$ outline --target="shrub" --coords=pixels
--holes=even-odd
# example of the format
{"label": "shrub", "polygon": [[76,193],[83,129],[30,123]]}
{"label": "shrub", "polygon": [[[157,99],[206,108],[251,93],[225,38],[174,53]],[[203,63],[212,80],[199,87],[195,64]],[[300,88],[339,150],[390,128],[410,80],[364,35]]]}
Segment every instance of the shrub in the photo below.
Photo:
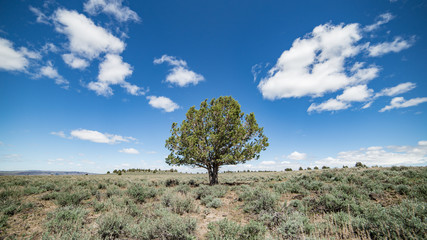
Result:
{"label": "shrub", "polygon": [[409,194],[410,190],[408,186],[407,185],[399,184],[401,185],[397,185],[395,188],[396,192],[397,192],[401,195],[405,195]]}
{"label": "shrub", "polygon": [[106,196],[109,198],[116,195],[120,196],[122,192],[121,191],[116,185],[112,185],[105,188],[107,189],[106,192]]}
{"label": "shrub", "polygon": [[195,206],[194,201],[191,197],[187,196],[178,193],[172,194],[174,193],[168,193],[164,195],[163,194],[162,201],[163,205],[171,209],[171,211],[180,215],[185,213],[194,212]]}
{"label": "shrub", "polygon": [[227,188],[223,186],[219,185],[216,185],[212,186],[203,186],[199,187],[196,189],[195,190],[196,199],[201,199],[206,197],[209,196],[221,198],[222,197],[226,194],[227,190]]}
{"label": "shrub", "polygon": [[150,198],[154,198],[157,194],[157,190],[155,188],[151,187],[144,187],[140,185],[132,185],[128,190],[128,194],[133,197],[136,201],[142,203],[146,201],[146,199]]}
{"label": "shrub", "polygon": [[105,203],[96,201],[93,206],[95,212],[99,212],[103,210],[105,207]]}
{"label": "shrub", "polygon": [[205,204],[207,206],[205,207],[214,208],[218,208],[222,206],[222,201],[218,198],[211,198],[211,200]]}
{"label": "shrub", "polygon": [[185,194],[189,193],[191,190],[190,186],[186,185],[180,185],[176,187],[175,191],[180,193]]}
{"label": "shrub", "polygon": [[248,240],[246,239],[253,240],[264,239],[264,237],[266,230],[265,226],[261,223],[255,221],[251,221],[243,227],[236,223],[226,218],[216,222],[209,223],[208,227],[209,231],[207,237],[210,240],[227,240],[231,239],[240,240]]}
{"label": "shrub", "polygon": [[49,233],[54,234],[58,234],[59,236],[75,232],[79,232],[83,225],[83,221],[85,216],[86,216],[87,212],[86,210],[80,207],[67,206],[63,207],[57,209],[52,212],[48,213],[48,222],[46,223],[46,227]]}
{"label": "shrub", "polygon": [[209,223],[208,225],[208,229],[209,231],[207,237],[210,240],[223,240],[234,239],[238,239],[239,235],[240,235],[241,227],[236,223],[225,218],[225,219],[215,222]]}
{"label": "shrub", "polygon": [[89,198],[90,196],[90,194],[86,191],[79,191],[72,193],[66,192],[62,192],[58,194],[57,195],[55,198],[57,200],[57,204],[60,206],[67,206],[71,205],[75,206],[79,205],[81,201]]}
{"label": "shrub", "polygon": [[264,238],[266,231],[266,227],[260,222],[255,221],[251,220],[248,224],[245,225],[241,231],[240,238],[240,239],[245,240],[247,239],[252,240],[259,240],[264,239]]}
{"label": "shrub", "polygon": [[8,226],[7,222],[8,220],[8,216],[6,215],[1,214],[0,217],[0,232],[4,232],[5,230]]}
{"label": "shrub", "polygon": [[98,231],[98,233],[102,239],[118,239],[120,236],[121,238],[127,235],[127,229],[129,222],[130,221],[126,218],[120,213],[107,213],[107,214],[100,218],[99,218],[97,222],[99,226]]}
{"label": "shrub", "polygon": [[168,187],[172,187],[178,185],[179,185],[179,180],[177,179],[167,179],[165,182],[165,186]]}
{"label": "shrub", "polygon": [[309,234],[312,228],[312,227],[309,223],[309,219],[303,214],[297,211],[295,211],[288,215],[277,228],[275,232],[280,238],[281,239],[303,239],[305,234]]}
{"label": "shrub", "polygon": [[274,193],[265,189],[258,187],[244,192],[238,197],[245,202],[244,207],[244,211],[246,212],[259,213],[262,211],[274,211],[277,206],[278,196]]}
{"label": "shrub", "polygon": [[131,228],[131,236],[137,239],[148,240],[154,239],[175,240],[179,240],[196,239],[193,235],[196,228],[196,219],[179,217],[179,215],[174,214],[164,210],[158,210],[153,218],[148,218],[143,220],[139,223],[135,225]]}

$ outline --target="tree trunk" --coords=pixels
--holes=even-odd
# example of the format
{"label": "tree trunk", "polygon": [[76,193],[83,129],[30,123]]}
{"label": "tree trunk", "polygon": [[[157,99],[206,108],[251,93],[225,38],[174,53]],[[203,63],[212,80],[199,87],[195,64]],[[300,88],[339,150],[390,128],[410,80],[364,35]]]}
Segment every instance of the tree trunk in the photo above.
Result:
{"label": "tree trunk", "polygon": [[209,179],[209,183],[210,185],[214,185],[218,184],[218,175],[219,167],[217,166],[213,166],[212,168],[208,169]]}

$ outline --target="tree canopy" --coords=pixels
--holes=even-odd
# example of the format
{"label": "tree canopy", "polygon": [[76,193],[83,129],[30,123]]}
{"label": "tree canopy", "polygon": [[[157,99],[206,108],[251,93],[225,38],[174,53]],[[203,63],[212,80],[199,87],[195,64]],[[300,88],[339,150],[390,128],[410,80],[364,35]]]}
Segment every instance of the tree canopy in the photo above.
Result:
{"label": "tree canopy", "polygon": [[240,104],[230,96],[222,96],[217,99],[206,100],[201,103],[198,111],[194,106],[190,108],[186,114],[186,118],[179,127],[177,123],[172,123],[171,136],[166,141],[166,148],[172,152],[169,155],[166,159],[166,163],[179,166],[185,165],[204,168],[208,170],[211,185],[218,183],[218,171],[220,166],[225,165],[233,165],[246,162],[247,160],[259,159],[261,151],[266,149],[268,145],[268,139],[263,133],[263,128],[258,126],[254,113],[245,115],[240,108]]}

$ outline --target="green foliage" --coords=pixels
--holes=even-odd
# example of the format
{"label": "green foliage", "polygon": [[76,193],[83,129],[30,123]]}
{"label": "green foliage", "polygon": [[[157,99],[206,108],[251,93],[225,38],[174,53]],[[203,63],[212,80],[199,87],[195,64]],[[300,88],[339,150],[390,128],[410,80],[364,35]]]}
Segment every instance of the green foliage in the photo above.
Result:
{"label": "green foliage", "polygon": [[190,108],[186,114],[186,118],[179,127],[174,123],[172,124],[171,137],[166,140],[166,148],[172,152],[169,155],[166,159],[166,163],[173,165],[186,165],[205,168],[208,170],[211,185],[218,184],[218,171],[220,166],[225,165],[234,165],[240,163],[244,163],[249,160],[258,159],[262,150],[265,150],[268,145],[268,139],[263,133],[263,129],[258,126],[253,113],[246,115],[241,111],[239,103],[231,97],[220,97],[217,99],[213,99],[209,102],[206,100],[201,103],[199,110],[196,110],[194,106]]}
{"label": "green foliage", "polygon": [[309,234],[312,228],[313,227],[309,224],[309,220],[308,217],[301,213],[297,211],[295,211],[286,216],[279,225],[276,229],[275,232],[279,237],[281,239],[303,239],[305,234]]}
{"label": "green foliage", "polygon": [[46,223],[46,227],[49,233],[54,235],[61,236],[67,235],[71,233],[79,232],[83,225],[85,215],[86,217],[87,211],[80,207],[67,206],[59,208],[52,212],[48,214],[48,222]]}
{"label": "green foliage", "polygon": [[222,206],[222,202],[221,199],[212,197],[213,196],[208,196],[205,198],[203,198],[201,202],[207,207],[212,208],[218,208]]}
{"label": "green foliage", "polygon": [[179,180],[177,179],[167,179],[165,182],[165,186],[168,187],[172,187],[178,185],[179,185]]}
{"label": "green foliage", "polygon": [[193,198],[189,196],[173,193],[167,193],[162,196],[162,202],[164,206],[170,208],[172,212],[176,213],[181,215],[185,213],[194,212],[195,210],[195,204]]}
{"label": "green foliage", "polygon": [[120,213],[116,213],[112,212],[114,213],[108,213],[97,220],[99,226],[98,231],[98,233],[102,239],[116,239],[123,238],[127,233],[129,222],[129,220],[121,215]]}
{"label": "green foliage", "polygon": [[202,199],[208,196],[210,196],[220,198],[224,196],[227,192],[227,188],[224,186],[217,185],[213,186],[208,186],[204,185],[195,189],[194,191],[196,199]]}
{"label": "green foliage", "polygon": [[242,227],[238,224],[226,218],[225,219],[215,222],[209,224],[208,227],[209,231],[207,237],[210,240],[229,240],[233,239],[240,240],[259,240],[264,239],[264,237],[266,230],[265,226],[261,223],[255,221],[251,221],[246,225]]}
{"label": "green foliage", "polygon": [[217,185],[213,186],[202,186],[198,188],[194,191],[196,199],[200,199],[202,204],[206,206],[207,207],[213,208],[217,208],[221,206],[222,204],[220,198],[224,197],[227,191],[227,188],[223,186]]}
{"label": "green foliage", "polygon": [[82,200],[89,199],[90,195],[89,192],[82,190],[84,191],[66,192],[62,192],[57,194],[55,198],[57,202],[58,205],[63,207],[66,206],[72,205],[74,206],[78,206]]}
{"label": "green foliage", "polygon": [[148,218],[144,219],[139,223],[133,226],[130,231],[132,236],[137,239],[148,240],[154,239],[175,240],[186,240],[195,239],[193,234],[196,229],[196,219],[190,218],[184,218],[164,210],[160,209],[155,212],[155,216]]}
{"label": "green foliage", "polygon": [[[223,239],[426,239],[427,193],[427,167],[404,167],[382,168],[365,168],[330,169],[318,171],[276,172],[236,172],[220,173],[225,185],[208,186],[204,184],[205,174],[187,174],[164,171],[135,173],[126,169],[126,174],[120,177],[116,175],[62,176],[0,176],[0,239],[115,239],[196,239],[196,233],[198,238]],[[203,237],[196,225],[197,220],[205,216],[208,220],[216,214],[230,210],[227,216],[237,222],[212,223],[208,234]],[[194,219],[186,217],[198,215],[199,204],[219,210],[205,209],[204,214]],[[58,208],[48,213],[46,218],[42,217],[49,207],[55,208],[51,203],[58,203]],[[179,185],[173,183],[166,187],[168,180],[178,181]],[[226,229],[225,233],[221,232],[220,225]],[[246,224],[237,223],[257,220]]]}
{"label": "green foliage", "polygon": [[150,198],[154,198],[157,194],[157,190],[155,188],[151,187],[145,187],[141,185],[132,185],[128,190],[128,194],[133,197],[136,201],[142,203],[146,201],[146,199]]}
{"label": "green foliage", "polygon": [[245,212],[254,213],[259,213],[262,211],[272,211],[276,209],[277,205],[278,197],[275,193],[270,191],[263,188],[257,187],[258,188],[251,189],[243,192],[239,195],[239,199],[243,200],[245,203],[243,208]]}

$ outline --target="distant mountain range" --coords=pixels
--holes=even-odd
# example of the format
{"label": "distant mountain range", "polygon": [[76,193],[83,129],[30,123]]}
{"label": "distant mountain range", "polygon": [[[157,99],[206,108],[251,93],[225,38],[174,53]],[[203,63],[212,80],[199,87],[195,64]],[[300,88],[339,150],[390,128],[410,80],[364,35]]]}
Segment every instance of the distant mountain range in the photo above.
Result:
{"label": "distant mountain range", "polygon": [[94,173],[81,172],[75,171],[52,171],[34,170],[29,170],[25,171],[0,171],[0,176],[13,175],[94,175]]}

